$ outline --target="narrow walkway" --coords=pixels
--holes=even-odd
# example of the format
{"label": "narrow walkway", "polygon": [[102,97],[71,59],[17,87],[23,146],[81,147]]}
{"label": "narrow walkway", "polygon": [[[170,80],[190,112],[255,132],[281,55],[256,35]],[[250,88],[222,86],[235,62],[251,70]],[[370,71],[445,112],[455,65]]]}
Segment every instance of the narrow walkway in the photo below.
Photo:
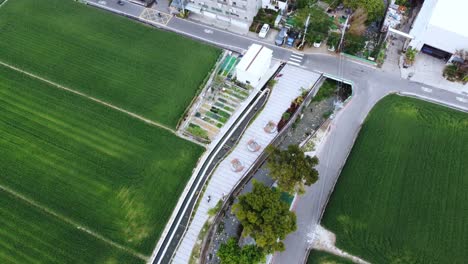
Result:
{"label": "narrow walkway", "polygon": [[132,117],[140,120],[151,125],[158,127],[170,132],[175,135],[179,137],[175,130],[157,122],[150,120],[139,115],[121,108],[86,94],[72,89],[61,85],[34,74],[18,68],[2,61],[0,61],[0,65],[7,67],[16,71],[20,72],[33,78],[49,84],[55,87],[75,94],[84,97],[93,101],[100,104],[118,111],[126,114]]}
{"label": "narrow walkway", "polygon": [[[280,73],[283,76],[279,78],[277,83],[273,88],[269,99],[262,111],[244,133],[238,144],[232,151],[219,165],[211,177],[194,217],[176,253],[172,263],[188,263],[194,246],[198,238],[198,235],[203,225],[208,218],[208,210],[216,205],[217,202],[230,192],[239,180],[248,172],[250,168],[264,149],[273,139],[278,132],[266,133],[264,129],[266,124],[273,120],[276,124],[295,98],[300,95],[303,89],[310,88],[321,75],[292,66],[286,65]],[[249,150],[247,142],[254,140],[261,148],[256,151]]]}
{"label": "narrow walkway", "polygon": [[19,199],[34,207],[35,207],[57,218],[66,223],[71,225],[84,232],[112,246],[125,251],[143,260],[147,260],[149,256],[145,256],[131,249],[121,245],[93,231],[83,226],[64,216],[57,213],[51,209],[44,206],[7,187],[0,185],[0,190],[10,194],[18,199]]}

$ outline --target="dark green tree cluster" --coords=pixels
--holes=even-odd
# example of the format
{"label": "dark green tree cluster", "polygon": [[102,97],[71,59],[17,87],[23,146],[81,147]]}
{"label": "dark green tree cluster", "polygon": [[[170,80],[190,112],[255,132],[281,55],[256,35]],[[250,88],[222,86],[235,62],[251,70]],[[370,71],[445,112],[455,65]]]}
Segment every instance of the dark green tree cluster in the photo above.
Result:
{"label": "dark green tree cluster", "polygon": [[317,157],[312,157],[305,155],[303,151],[296,145],[290,145],[286,150],[282,151],[277,148],[268,148],[269,154],[270,154],[267,165],[272,178],[277,181],[278,187],[281,190],[293,194],[297,193],[302,194],[304,193],[304,185],[309,186],[317,181],[319,173],[315,168],[319,161]]}
{"label": "dark green tree cluster", "polygon": [[252,192],[238,197],[239,201],[233,206],[232,210],[244,228],[244,235],[252,237],[256,242],[257,246],[263,250],[266,254],[285,250],[284,245],[281,241],[290,233],[296,230],[296,217],[294,213],[289,210],[289,205],[280,199],[280,192],[254,180]]}
{"label": "dark green tree cluster", "polygon": [[258,246],[254,245],[248,245],[241,248],[237,242],[235,238],[230,238],[226,243],[221,245],[217,253],[218,257],[220,258],[221,264],[256,264],[264,260],[265,256],[263,252]]}
{"label": "dark green tree cluster", "polygon": [[316,7],[312,7],[310,8],[304,8],[299,10],[294,17],[295,24],[299,27],[303,29],[305,28],[305,23],[308,16],[310,13],[310,17],[308,29],[306,33],[306,42],[311,43],[325,39],[331,26],[333,25],[333,22],[327,14],[320,9]]}
{"label": "dark green tree cluster", "polygon": [[367,15],[368,21],[374,21],[379,19],[383,16],[385,9],[384,1],[380,0],[344,0],[343,2],[345,6],[349,7],[355,10],[359,8],[362,8],[367,11]]}

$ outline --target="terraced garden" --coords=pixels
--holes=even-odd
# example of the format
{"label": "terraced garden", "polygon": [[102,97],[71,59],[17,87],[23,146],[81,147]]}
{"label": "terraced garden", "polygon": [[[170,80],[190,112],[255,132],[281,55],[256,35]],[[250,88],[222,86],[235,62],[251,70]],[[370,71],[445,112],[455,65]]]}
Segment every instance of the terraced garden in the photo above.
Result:
{"label": "terraced garden", "polygon": [[220,50],[166,31],[161,31],[74,1],[52,0],[16,0],[7,2],[2,6],[0,14],[0,60],[60,84],[82,92],[168,126],[174,128],[195,95],[220,54]]}
{"label": "terraced garden", "polygon": [[225,57],[216,70],[218,73],[212,82],[211,85],[204,95],[202,102],[195,111],[195,115],[190,118],[186,131],[202,141],[209,141],[215,137],[219,131],[234,113],[239,106],[247,99],[254,88],[248,86],[242,87],[232,80],[235,76],[235,67],[241,59],[239,54],[230,53]]}
{"label": "terraced garden", "polygon": [[468,244],[468,195],[467,191],[468,181],[468,114],[414,99],[392,95],[386,97],[376,105],[367,118],[333,192],[322,222],[325,227],[336,234],[337,247],[372,263],[466,263],[468,252],[466,248]]}

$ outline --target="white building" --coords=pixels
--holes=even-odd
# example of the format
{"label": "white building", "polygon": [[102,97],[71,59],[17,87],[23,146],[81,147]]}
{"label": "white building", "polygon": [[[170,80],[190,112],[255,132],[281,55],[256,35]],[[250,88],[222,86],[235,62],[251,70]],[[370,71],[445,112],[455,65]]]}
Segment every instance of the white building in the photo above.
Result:
{"label": "white building", "polygon": [[468,50],[468,0],[425,0],[421,9],[415,21],[409,34],[413,37],[409,44],[410,47],[422,52],[442,59],[449,60],[456,51],[462,49]]}
{"label": "white building", "polygon": [[261,79],[266,73],[270,66],[272,61],[273,51],[263,46],[256,44],[252,44],[246,53],[236,67],[236,76],[237,80],[243,83],[256,87]]}
{"label": "white building", "polygon": [[286,8],[287,10],[288,2],[287,0],[262,0],[262,8],[269,9],[277,11],[284,11]]}
{"label": "white building", "polygon": [[247,30],[252,23],[255,15],[256,15],[262,4],[262,0],[189,0],[186,5],[185,9],[212,20],[218,20],[223,25],[227,24],[242,28],[242,29]]}

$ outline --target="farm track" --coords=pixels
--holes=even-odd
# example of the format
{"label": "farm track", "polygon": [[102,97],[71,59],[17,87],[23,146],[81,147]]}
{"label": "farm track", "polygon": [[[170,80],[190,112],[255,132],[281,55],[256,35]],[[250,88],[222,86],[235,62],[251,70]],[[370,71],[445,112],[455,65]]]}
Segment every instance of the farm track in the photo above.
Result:
{"label": "farm track", "polygon": [[7,0],[6,0],[0,4],[0,8],[9,1]]}
{"label": "farm track", "polygon": [[72,89],[59,84],[24,70],[18,68],[2,61],[0,61],[0,65],[2,65],[6,67],[24,74],[28,76],[46,83],[51,85],[55,87],[75,94],[86,98],[100,104],[118,111],[126,114],[132,117],[140,120],[151,125],[158,127],[170,132],[178,137],[190,140],[185,137],[181,137],[176,131],[164,125],[149,119],[143,117],[139,115],[116,106],[81,92]]}
{"label": "farm track", "polygon": [[71,225],[84,232],[104,242],[117,248],[127,252],[143,260],[147,260],[149,256],[145,256],[115,242],[81,225],[66,217],[61,215],[46,207],[37,203],[34,201],[7,187],[0,185],[0,190],[10,194],[32,206],[37,208],[45,212],[50,215],[51,215],[64,222]]}

